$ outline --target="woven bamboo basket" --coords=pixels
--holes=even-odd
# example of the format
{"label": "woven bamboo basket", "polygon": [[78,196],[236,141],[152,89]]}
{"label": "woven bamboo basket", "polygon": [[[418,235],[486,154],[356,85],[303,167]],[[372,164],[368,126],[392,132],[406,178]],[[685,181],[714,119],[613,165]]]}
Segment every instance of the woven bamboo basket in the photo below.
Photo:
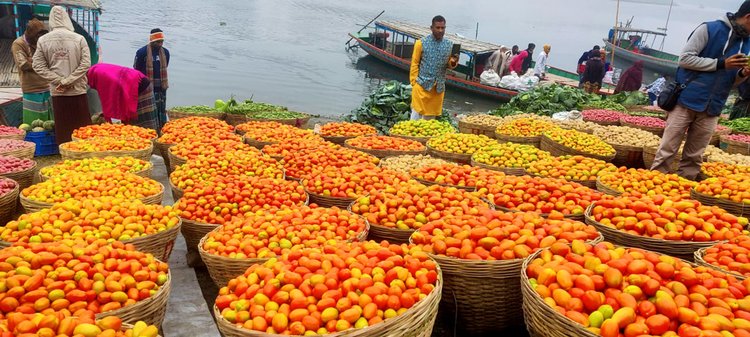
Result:
{"label": "woven bamboo basket", "polygon": [[433,137],[416,137],[403,135],[391,134],[390,136],[416,141],[426,145],[426,143]]}
{"label": "woven bamboo basket", "polygon": [[34,176],[36,175],[37,165],[35,161],[31,167],[23,171],[0,174],[0,177],[3,177],[11,179],[17,182],[19,185],[20,191],[32,185],[33,184]]}
{"label": "woven bamboo basket", "polygon": [[470,123],[459,120],[458,122],[459,132],[462,133],[480,135],[485,135],[491,138],[495,138],[496,134],[496,126],[489,126],[477,124]]}
{"label": "woven bamboo basket", "polygon": [[524,168],[506,167],[501,167],[489,165],[477,162],[472,159],[470,165],[476,167],[489,170],[501,172],[505,173],[506,175],[521,176],[526,174],[525,170]]}
{"label": "woven bamboo basket", "polygon": [[532,145],[538,148],[540,147],[541,137],[539,136],[524,137],[510,136],[498,133],[497,132],[495,137],[498,141],[502,143],[506,142],[510,142],[518,144],[525,144]]}
{"label": "woven bamboo basket", "polygon": [[17,182],[14,189],[4,195],[0,196],[0,223],[5,224],[11,220],[15,215],[18,203],[18,199],[20,192],[20,188]]}
{"label": "woven bamboo basket", "polygon": [[170,271],[168,275],[168,279],[154,295],[148,298],[131,305],[118,309],[97,314],[95,318],[99,319],[110,316],[115,316],[121,318],[126,323],[134,324],[138,321],[143,321],[151,325],[161,326],[164,320],[167,308],[167,304],[171,291],[171,284],[172,276]]}
{"label": "woven bamboo basket", "polygon": [[258,149],[258,150],[262,150],[262,148],[268,145],[276,144],[278,142],[268,142],[258,141],[254,139],[247,137],[243,137],[243,139],[245,143]]}
{"label": "woven bamboo basket", "polygon": [[733,276],[741,281],[746,279],[747,277],[736,272],[728,270],[718,266],[708,263],[703,258],[704,254],[705,256],[706,250],[711,247],[706,247],[697,250],[694,254],[694,262],[698,265],[703,266],[714,269]]}
{"label": "woven bamboo basket", "polygon": [[241,114],[235,114],[227,113],[224,119],[229,125],[236,126],[240,124],[242,124],[248,121],[249,120],[245,115]]}
{"label": "woven bamboo basket", "polygon": [[[267,261],[269,258],[258,258],[238,259],[226,257],[209,253],[203,248],[205,240],[212,233],[210,232],[199,241],[197,248],[201,258],[205,264],[210,275],[215,284],[219,287],[225,286],[230,280],[243,274],[251,266],[255,264],[261,264]],[[355,241],[363,241],[367,239],[370,224],[365,221],[366,226],[362,232],[358,234]],[[218,231],[221,227],[217,227],[211,232]]]}
{"label": "woven bamboo basket", "polygon": [[617,166],[625,166],[629,168],[644,168],[643,151],[643,147],[616,144],[612,143],[607,143],[611,146],[616,150],[616,154],[612,162],[614,164]]}
{"label": "woven bamboo basket", "polygon": [[171,180],[169,180],[169,183],[171,191],[173,198],[175,201],[180,199],[184,195],[184,191],[179,188],[173,184]]}
{"label": "woven bamboo basket", "polygon": [[[25,213],[29,213],[41,211],[41,210],[50,208],[55,204],[51,203],[41,202],[33,200],[27,198],[21,194],[20,197],[20,202],[24,209]],[[142,198],[137,199],[145,204],[158,205],[162,203],[164,191],[164,186],[159,183],[160,187],[160,191],[156,194]]]}
{"label": "woven bamboo basket", "polygon": [[[382,322],[360,329],[350,329],[337,333],[324,335],[328,337],[431,337],[441,298],[443,283],[443,275],[439,265],[437,266],[438,276],[435,288],[421,300],[416,303],[404,313],[395,317],[387,319]],[[219,331],[225,337],[285,337],[284,335],[272,334],[242,328],[225,320],[216,306],[213,307],[214,313]]]}
{"label": "woven bamboo basket", "polygon": [[[153,171],[153,165],[150,165],[147,169],[135,172],[132,173],[145,178],[151,178]],[[37,176],[38,177],[38,181],[41,182],[47,181],[51,178],[50,176],[46,176],[41,174],[41,171],[37,171],[36,177]]]}
{"label": "woven bamboo basket", "polygon": [[467,164],[467,165],[471,163],[471,158],[472,154],[459,154],[441,151],[433,148],[427,145],[427,154],[431,155],[438,158],[462,164]]}
{"label": "woven bamboo basket", "polygon": [[160,261],[168,261],[173,248],[181,226],[181,220],[178,224],[166,230],[156,233],[132,239],[124,242],[126,243],[133,244],[137,250],[143,252],[151,254]]}
{"label": "woven bamboo basket", "polygon": [[373,240],[379,242],[385,240],[393,244],[404,244],[409,242],[409,237],[415,232],[412,229],[404,230],[382,226],[377,224],[370,224],[370,228],[368,238],[368,240]]}
{"label": "woven bamboo basket", "polygon": [[580,180],[568,179],[561,177],[557,178],[553,177],[546,177],[541,175],[533,174],[531,175],[533,176],[541,178],[546,178],[561,179],[567,181],[567,182],[576,183],[592,189],[596,190],[597,188],[596,180]]}
{"label": "woven bamboo basket", "polygon": [[6,139],[21,140],[25,140],[26,132],[26,131],[21,130],[22,132],[21,134],[7,135],[0,135],[0,139]]}
{"label": "woven bamboo basket", "polygon": [[[518,210],[512,209],[502,206],[495,205],[494,202],[490,202],[490,203],[493,208],[494,209],[505,212],[509,212],[513,213],[520,212],[522,212]],[[575,215],[571,214],[569,215],[564,215],[564,218],[577,221],[584,221],[585,217],[583,214],[579,215]],[[541,217],[546,218],[548,218],[550,214],[548,213],[538,213]]]}
{"label": "woven bamboo basket", "polygon": [[352,139],[358,137],[356,136],[323,136],[322,138],[326,141],[343,146],[347,140]]}
{"label": "woven bamboo basket", "polygon": [[60,146],[59,150],[63,160],[76,160],[88,158],[101,158],[110,156],[117,157],[131,157],[149,162],[154,149],[154,144],[150,144],[146,149],[129,151],[75,151],[67,149],[63,146]]}
{"label": "woven bamboo basket", "polygon": [[164,143],[158,141],[154,141],[154,146],[155,150],[154,151],[160,156],[164,159],[165,166],[168,172],[168,175],[172,173],[171,166],[171,165],[168,154],[169,154],[169,148],[175,145],[176,144]]}
{"label": "woven bamboo basket", "polygon": [[606,185],[602,182],[600,178],[597,178],[596,183],[596,189],[599,191],[608,195],[615,196],[619,196],[623,194],[623,193]]}
{"label": "woven bamboo basket", "polygon": [[169,174],[171,175],[172,172],[178,167],[187,163],[187,159],[182,158],[172,153],[171,149],[166,152],[168,152],[169,164]]}
{"label": "woven bamboo basket", "polygon": [[401,151],[397,150],[384,150],[368,149],[352,146],[347,142],[345,146],[352,149],[369,154],[376,157],[380,159],[387,157],[395,156],[408,155],[421,155],[425,154],[426,150]]}
{"label": "woven bamboo basket", "polygon": [[[332,197],[316,194],[309,191],[305,188],[305,192],[309,195],[309,204],[315,204],[321,207],[337,207],[342,209],[346,209],[350,204],[356,200],[355,198],[350,198]],[[300,182],[304,187],[304,179]]]}
{"label": "woven bamboo basket", "polygon": [[554,156],[575,155],[579,155],[597,159],[602,160],[606,162],[610,162],[616,157],[616,153],[609,156],[604,156],[592,154],[576,150],[557,143],[545,136],[541,136],[540,149],[544,151],[550,152],[550,154]]}
{"label": "woven bamboo basket", "polygon": [[520,285],[522,297],[522,305],[524,320],[530,336],[535,337],[597,337],[599,336],[588,330],[582,325],[575,322],[556,311],[545,302],[534,290],[526,273],[529,263],[538,257],[543,250],[539,250],[524,260],[520,268]]}
{"label": "woven bamboo basket", "polygon": [[[203,247],[205,239],[209,234],[206,234],[199,242],[197,248],[201,258],[207,269],[211,278],[217,287],[224,287],[232,279],[244,274],[247,269],[253,265],[265,263],[270,258],[261,258],[235,259],[208,253]],[[218,226],[214,231],[220,229]]]}
{"label": "woven bamboo basket", "polygon": [[597,221],[591,216],[591,212],[596,203],[596,201],[590,205],[585,214],[585,223],[594,226],[603,235],[605,240],[613,243],[617,245],[633,247],[648,250],[683,259],[688,261],[692,261],[695,252],[699,249],[715,245],[719,241],[698,242],[666,240],[653,238],[631,234],[602,224]]}
{"label": "woven bamboo basket", "polygon": [[300,128],[304,128],[307,124],[311,118],[311,115],[306,117],[299,118],[283,119],[260,119],[247,117],[247,121],[268,122],[277,122],[283,124],[294,126]]}
{"label": "woven bamboo basket", "polygon": [[727,130],[719,131],[714,131],[714,132],[710,140],[709,145],[713,145],[719,147],[721,142],[721,137],[724,136],[728,135],[732,133],[732,129],[725,129]]}
{"label": "woven bamboo basket", "polygon": [[[140,237],[125,241],[123,243],[135,245],[136,250],[151,254],[157,259],[163,261],[167,261],[169,258],[177,236],[179,232],[180,222],[177,225],[164,231]],[[13,243],[6,241],[0,241],[0,249],[10,247]]]}
{"label": "woven bamboo basket", "polygon": [[21,159],[33,159],[36,147],[36,144],[32,142],[25,142],[28,146],[20,149],[9,151],[4,152],[0,152],[0,156],[6,156],[15,157]]}
{"label": "woven bamboo basket", "polygon": [[222,112],[208,113],[198,113],[184,112],[168,110],[167,113],[169,120],[180,119],[178,118],[195,117],[201,117],[212,118],[220,120],[224,120],[226,115],[226,114]]}
{"label": "woven bamboo basket", "polygon": [[737,141],[732,140],[724,136],[720,136],[721,148],[724,149],[727,153],[734,154],[750,155],[750,143],[745,143]]}
{"label": "woven bamboo basket", "polygon": [[472,192],[476,191],[476,187],[466,186],[461,186],[445,184],[441,184],[436,182],[420,179],[421,178],[412,177],[412,179],[413,179],[424,185],[429,186],[434,185],[438,185],[446,187],[451,187],[467,191]]}
{"label": "woven bamboo basket", "polygon": [[[656,153],[658,151],[658,147],[643,147],[643,160],[645,168],[650,169],[655,161]],[[670,168],[673,173],[678,171],[680,163],[680,160],[682,156],[682,151],[679,149],[673,160]],[[707,159],[707,156],[704,154],[703,159],[704,163]]]}
{"label": "woven bamboo basket", "polygon": [[620,124],[623,126],[629,127],[646,131],[651,133],[657,136],[661,137],[663,136],[664,128],[658,127],[652,127],[639,125],[626,122],[622,120],[621,120]]}
{"label": "woven bamboo basket", "polygon": [[[211,224],[194,221],[181,217],[182,223],[180,230],[186,242],[188,255],[192,254],[199,257],[198,248],[199,243],[204,236],[221,225]],[[198,258],[199,264],[202,264],[202,260]]]}
{"label": "woven bamboo basket", "polygon": [[700,202],[705,205],[710,206],[717,206],[736,216],[745,217],[750,213],[750,204],[748,205],[741,203],[708,195],[698,192],[693,188],[690,192],[691,198]]}
{"label": "woven bamboo basket", "polygon": [[[523,320],[522,312],[518,309],[522,303],[522,295],[520,287],[520,274],[526,270],[521,268],[524,259],[486,261],[487,260],[468,260],[432,254],[427,254],[441,265],[443,272],[444,282],[443,289],[444,295],[441,302],[441,307],[452,314],[457,320],[456,325],[470,334],[484,334],[497,331],[522,324]],[[600,233],[598,238],[587,243],[594,244],[601,242],[603,238]]]}
{"label": "woven bamboo basket", "polygon": [[603,126],[618,126],[620,125],[620,121],[600,121],[583,118],[583,121],[594,123]]}

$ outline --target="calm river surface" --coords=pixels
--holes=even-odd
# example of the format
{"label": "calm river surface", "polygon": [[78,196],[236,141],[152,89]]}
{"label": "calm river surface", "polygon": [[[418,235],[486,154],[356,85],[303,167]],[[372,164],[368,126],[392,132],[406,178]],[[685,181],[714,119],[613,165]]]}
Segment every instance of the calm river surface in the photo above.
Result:
{"label": "calm river surface", "polygon": [[[357,107],[368,93],[384,79],[407,80],[407,73],[392,69],[361,52],[347,53],[344,47],[348,34],[385,9],[384,19],[409,21],[429,25],[432,15],[441,14],[447,18],[448,31],[472,37],[479,22],[478,39],[500,44],[525,46],[528,42],[553,45],[549,64],[572,70],[581,53],[595,44],[600,44],[615,20],[616,2],[595,0],[459,1],[431,0],[398,1],[296,0],[236,0],[104,0],[104,13],[101,18],[102,62],[132,66],[135,50],[146,43],[150,29],[158,27],[164,30],[167,38],[165,46],[171,51],[169,106],[180,105],[212,104],[215,99],[225,99],[233,94],[242,99],[252,97],[256,100],[284,105],[292,109],[335,118]],[[736,10],[739,1],[716,0],[701,6],[698,0],[677,1],[673,9],[664,51],[677,53],[690,32],[698,23],[716,18],[724,12]],[[635,16],[634,26],[649,29],[665,26],[669,0],[654,0],[650,3],[622,2],[620,12],[621,21]],[[496,106],[496,102],[449,89],[445,108],[457,112],[486,111]]]}

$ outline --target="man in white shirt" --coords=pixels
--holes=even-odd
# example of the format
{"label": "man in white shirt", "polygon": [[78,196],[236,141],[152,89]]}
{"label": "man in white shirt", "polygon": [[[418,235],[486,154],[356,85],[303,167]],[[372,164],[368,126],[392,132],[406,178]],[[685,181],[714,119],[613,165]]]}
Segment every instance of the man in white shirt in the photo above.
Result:
{"label": "man in white shirt", "polygon": [[534,70],[534,75],[541,79],[545,78],[547,64],[549,53],[551,49],[551,45],[545,44],[541,53],[540,51],[539,57]]}

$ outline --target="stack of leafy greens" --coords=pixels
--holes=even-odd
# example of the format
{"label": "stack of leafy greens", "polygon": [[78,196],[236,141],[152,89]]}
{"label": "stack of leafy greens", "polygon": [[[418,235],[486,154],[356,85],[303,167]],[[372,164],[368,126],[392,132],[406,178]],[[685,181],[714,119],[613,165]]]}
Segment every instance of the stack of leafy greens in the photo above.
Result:
{"label": "stack of leafy greens", "polygon": [[[405,84],[395,80],[384,83],[374,90],[369,97],[365,99],[361,106],[353,110],[343,118],[347,121],[371,125],[377,129],[379,133],[385,134],[398,122],[408,120],[411,113],[411,95],[412,89],[411,85]],[[457,128],[457,121],[444,109],[441,116],[437,119],[441,121],[447,121]]]}
{"label": "stack of leafy greens", "polygon": [[262,119],[289,119],[309,117],[308,115],[302,113],[290,111],[285,107],[261,102],[254,102],[253,100],[249,99],[239,103],[233,96],[225,102],[222,100],[215,101],[215,109],[230,114],[244,115],[251,118]]}
{"label": "stack of leafy greens", "polygon": [[608,99],[602,100],[597,100],[586,103],[582,108],[586,110],[591,109],[595,109],[593,110],[600,109],[609,110],[623,112],[627,112],[627,109],[623,105],[616,102]]}
{"label": "stack of leafy greens", "polygon": [[639,91],[634,91],[632,92],[622,92],[609,96],[607,100],[616,102],[624,106],[633,106],[652,105],[647,95]]}
{"label": "stack of leafy greens", "polygon": [[516,96],[512,98],[510,102],[501,106],[489,114],[500,116],[505,116],[524,112],[550,116],[555,113],[565,111],[577,110],[591,102],[601,100],[600,96],[585,93],[585,92],[577,88],[555,84],[541,85],[525,93],[520,93]]}
{"label": "stack of leafy greens", "polygon": [[365,99],[361,106],[354,110],[348,115],[343,118],[348,121],[371,125],[377,129],[380,133],[384,134],[395,124],[400,121],[408,120],[410,113],[411,91],[411,86],[397,81],[390,81],[379,86],[369,97]]}

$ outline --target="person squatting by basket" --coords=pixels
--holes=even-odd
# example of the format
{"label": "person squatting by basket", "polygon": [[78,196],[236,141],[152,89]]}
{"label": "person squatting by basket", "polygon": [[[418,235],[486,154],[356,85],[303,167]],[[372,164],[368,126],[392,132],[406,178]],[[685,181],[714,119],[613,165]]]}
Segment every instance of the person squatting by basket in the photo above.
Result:
{"label": "person squatting by basket", "polygon": [[166,94],[169,87],[168,74],[167,70],[170,60],[170,53],[168,49],[163,47],[165,37],[163,32],[159,27],[151,30],[149,38],[149,44],[139,49],[136,53],[133,68],[144,74],[149,80],[153,87],[153,93],[156,110],[157,124],[157,130],[161,130],[167,120],[166,109]]}
{"label": "person squatting by basket", "polygon": [[445,80],[447,70],[455,68],[458,64],[458,55],[451,55],[453,42],[445,38],[446,19],[439,15],[432,19],[431,29],[432,33],[416,41],[410,67],[410,82],[412,86],[411,120],[426,119],[434,119],[441,115],[442,111],[445,92]]}
{"label": "person squatting by basket", "polygon": [[160,127],[154,101],[153,85],[144,74],[134,69],[111,64],[100,63],[91,67],[88,73],[89,86],[98,91],[102,104],[104,118],[109,122],[116,118],[124,123],[152,129],[159,131]]}
{"label": "person squatting by basket", "polygon": [[719,117],[732,88],[744,82],[750,74],[747,55],[750,50],[750,39],[748,35],[750,28],[750,1],[744,1],[736,13],[728,13],[717,20],[703,23],[693,31],[680,55],[676,81],[686,87],[679,94],[675,108],[668,113],[666,126],[661,142],[651,169],[669,173],[672,162],[676,156],[683,138],[685,143],[677,174],[685,178],[695,180],[700,172],[702,157],[718,123]]}

